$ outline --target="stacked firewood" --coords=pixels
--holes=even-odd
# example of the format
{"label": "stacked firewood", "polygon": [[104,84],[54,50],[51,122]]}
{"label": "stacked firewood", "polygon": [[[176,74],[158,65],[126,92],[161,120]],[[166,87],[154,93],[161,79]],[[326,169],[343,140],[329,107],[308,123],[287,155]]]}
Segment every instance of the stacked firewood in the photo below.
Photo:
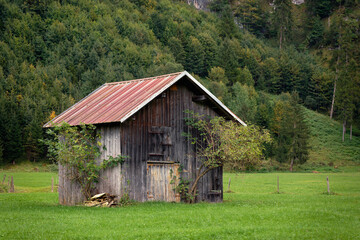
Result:
{"label": "stacked firewood", "polygon": [[87,201],[85,202],[85,206],[94,207],[112,207],[117,205],[117,202],[116,195],[112,195],[107,193],[99,193],[101,194],[97,194],[90,198],[90,201]]}

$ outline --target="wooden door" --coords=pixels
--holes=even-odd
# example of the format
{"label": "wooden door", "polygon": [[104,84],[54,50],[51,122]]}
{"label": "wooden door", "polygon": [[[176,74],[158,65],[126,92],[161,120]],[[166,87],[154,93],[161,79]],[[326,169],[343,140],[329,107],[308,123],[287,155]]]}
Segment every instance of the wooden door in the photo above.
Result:
{"label": "wooden door", "polygon": [[171,163],[167,162],[161,163],[148,161],[147,166],[147,196],[148,200],[153,201],[180,202],[180,194],[176,193],[175,188],[178,184],[180,175],[178,171],[179,165],[178,163]]}

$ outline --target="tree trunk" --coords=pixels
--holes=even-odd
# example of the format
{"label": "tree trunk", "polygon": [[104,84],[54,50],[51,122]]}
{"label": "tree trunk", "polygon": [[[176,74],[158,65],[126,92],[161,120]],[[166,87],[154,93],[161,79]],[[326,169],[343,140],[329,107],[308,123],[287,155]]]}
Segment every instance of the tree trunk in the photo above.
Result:
{"label": "tree trunk", "polygon": [[290,168],[290,172],[293,172],[293,168],[294,160],[295,159],[291,158]]}
{"label": "tree trunk", "polygon": [[192,202],[196,199],[195,198],[197,187],[199,180],[211,170],[214,168],[209,168],[205,170],[197,176],[192,186],[189,190],[188,193],[192,195],[193,197],[193,198],[190,203],[194,203]]}
{"label": "tree trunk", "polygon": [[336,87],[338,75],[336,73],[336,79],[335,77],[334,85],[333,94],[331,107],[330,114],[330,119],[332,119],[333,115],[334,107],[335,97],[336,91]]}
{"label": "tree trunk", "polygon": [[333,94],[331,107],[330,114],[330,118],[331,120],[333,116],[334,106],[336,91],[336,86],[338,78],[338,67],[339,61],[339,57],[338,55],[336,66],[336,74],[334,84]]}
{"label": "tree trunk", "polygon": [[344,118],[343,125],[343,129],[342,140],[344,143],[345,138],[346,128],[346,121]]}
{"label": "tree trunk", "polygon": [[282,47],[282,41],[283,35],[282,37],[283,33],[283,28],[281,25],[280,29],[280,33],[279,44],[279,48],[281,51]]}
{"label": "tree trunk", "polygon": [[352,139],[352,122],[350,125],[350,137],[349,137],[351,141]]}

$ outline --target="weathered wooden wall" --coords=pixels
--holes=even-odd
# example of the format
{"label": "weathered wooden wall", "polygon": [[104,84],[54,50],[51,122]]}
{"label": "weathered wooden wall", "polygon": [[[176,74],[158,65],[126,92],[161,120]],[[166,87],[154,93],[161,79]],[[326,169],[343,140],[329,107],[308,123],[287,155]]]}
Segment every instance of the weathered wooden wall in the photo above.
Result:
{"label": "weathered wooden wall", "polygon": [[74,205],[81,204],[85,199],[82,193],[81,192],[81,188],[79,184],[70,180],[71,173],[71,169],[65,166],[63,166],[59,164],[59,183],[58,187],[59,197],[59,203],[63,205]]}
{"label": "weathered wooden wall", "polygon": [[[184,119],[190,115],[184,110],[192,110],[198,113],[213,116],[222,115],[221,110],[216,108],[210,101],[204,102],[194,102],[192,97],[203,93],[186,80],[182,79],[144,107],[123,123],[98,124],[97,128],[100,132],[102,137],[100,141],[106,148],[99,159],[104,159],[110,156],[115,157],[119,154],[129,156],[124,165],[102,171],[100,181],[97,185],[94,193],[105,192],[121,196],[125,189],[129,192],[131,198],[137,201],[147,201],[149,195],[153,195],[152,190],[163,196],[163,190],[149,189],[149,181],[158,177],[162,182],[166,176],[169,166],[153,168],[151,172],[165,176],[148,176],[148,162],[157,163],[154,165],[169,164],[166,162],[176,162],[183,167],[182,177],[189,179],[194,179],[196,170],[201,164],[195,153],[197,149],[181,133],[190,131]],[[215,202],[222,201],[223,194],[222,167],[208,173],[199,183],[197,201],[208,201]],[[61,204],[74,205],[84,200],[81,194],[80,187],[65,178],[65,167],[59,166],[59,199]],[[173,202],[174,196],[170,196],[168,200]]]}
{"label": "weathered wooden wall", "polygon": [[[195,147],[181,134],[188,131],[188,127],[185,123],[184,118],[189,115],[183,111],[188,110],[192,110],[201,114],[205,114],[211,116],[216,116],[222,113],[210,103],[199,103],[192,101],[192,97],[202,93],[185,80],[180,80],[177,84],[168,89],[162,94],[144,107],[132,117],[122,124],[121,129],[121,144],[122,154],[130,156],[131,159],[125,164],[124,171],[124,177],[129,185],[127,186],[130,193],[130,197],[138,201],[147,201],[147,161],[172,161],[180,163],[184,168],[183,177],[191,179],[195,179],[195,170],[200,164],[195,154]],[[199,184],[199,194],[196,201],[222,201],[222,169],[218,168],[208,173]]]}
{"label": "weathered wooden wall", "polygon": [[[105,159],[107,159],[111,156],[116,157],[121,154],[120,133],[120,123],[113,123],[109,124],[102,124],[97,126],[97,130],[100,131],[101,138],[100,139],[101,145],[106,147],[102,149],[102,153],[98,160],[99,162]],[[124,186],[124,179],[121,174],[122,170],[120,165],[112,168],[108,168],[101,171],[100,176],[99,182],[96,187],[96,193],[101,193],[106,192],[115,195],[121,196]]]}
{"label": "weathered wooden wall", "polygon": [[[69,177],[70,169],[64,166],[59,165],[59,203],[65,205],[74,205],[82,203],[85,199],[81,191],[81,187],[77,183],[70,180]],[[99,162],[111,156],[115,157],[121,154],[120,137],[120,123],[113,123],[111,124],[102,124],[97,126],[97,131],[100,131],[101,138],[99,140],[106,149],[102,149],[102,154],[97,161]],[[100,172],[100,178],[92,194],[100,193],[104,192],[116,195],[121,196],[123,189],[124,183],[124,179],[121,173],[121,166],[119,166],[104,170]]]}

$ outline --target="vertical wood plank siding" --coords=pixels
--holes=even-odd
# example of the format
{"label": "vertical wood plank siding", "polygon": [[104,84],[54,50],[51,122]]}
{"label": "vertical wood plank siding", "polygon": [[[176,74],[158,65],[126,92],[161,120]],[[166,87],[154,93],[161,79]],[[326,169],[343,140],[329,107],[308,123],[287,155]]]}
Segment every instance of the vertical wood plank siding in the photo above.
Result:
{"label": "vertical wood plank siding", "polygon": [[[59,203],[65,205],[74,205],[82,203],[85,199],[81,191],[81,187],[77,183],[70,180],[69,176],[71,169],[64,166],[59,165]],[[97,159],[98,163],[104,159],[106,159],[110,156],[116,157],[117,155],[121,154],[120,135],[120,123],[113,123],[111,124],[103,124],[97,126],[97,131],[100,131],[101,137],[99,140],[106,149],[102,149],[102,153],[98,160]],[[105,192],[120,196],[122,194],[124,183],[124,179],[121,173],[121,166],[119,166],[104,170],[100,172],[100,177],[99,181],[96,185],[96,187],[92,194],[96,194],[98,193]]]}
{"label": "vertical wood plank siding", "polygon": [[59,164],[59,183],[58,187],[59,197],[59,203],[63,205],[74,205],[81,204],[85,199],[82,194],[80,185],[75,182],[71,181],[70,179],[72,169],[70,169],[67,167]]}
{"label": "vertical wood plank siding", "polygon": [[[120,135],[120,123],[113,123],[109,124],[103,124],[97,126],[97,131],[100,131],[101,138],[99,140],[102,146],[106,149],[102,149],[102,153],[98,160],[99,164],[102,160],[110,158],[110,156],[115,157],[121,154]],[[96,193],[100,193],[104,192],[109,193],[120,196],[122,194],[123,184],[124,186],[123,180],[122,173],[121,175],[122,170],[120,165],[114,167],[105,169],[100,172],[100,178],[95,190],[94,194]]]}
{"label": "vertical wood plank siding", "polygon": [[[128,184],[127,188],[130,192],[130,197],[138,201],[144,201],[148,200],[147,193],[147,161],[173,161],[179,163],[184,167],[183,177],[194,179],[196,169],[200,166],[200,162],[195,153],[195,147],[186,138],[182,136],[182,132],[189,132],[188,126],[185,123],[184,119],[188,114],[183,111],[188,110],[192,110],[199,113],[214,116],[219,115],[211,107],[211,105],[198,103],[191,101],[194,93],[190,85],[188,87],[185,81],[180,80],[175,87],[167,89],[164,93],[144,107],[131,118],[124,122],[121,126],[121,144],[122,154],[130,156],[123,168],[125,183]],[[197,197],[197,201],[210,201],[214,202],[222,201],[222,169],[218,168],[208,173],[199,183],[199,193]]]}
{"label": "vertical wood plank siding", "polygon": [[[194,95],[203,94],[185,79],[181,79],[157,98],[150,102],[122,124],[118,123],[98,124],[97,129],[101,134],[100,142],[106,147],[98,161],[105,159],[111,156],[115,157],[120,154],[130,156],[123,165],[102,171],[99,183],[97,183],[94,193],[105,192],[121,196],[126,188],[131,198],[137,201],[143,201],[152,200],[148,198],[149,186],[147,171],[148,161],[167,162],[171,161],[183,166],[182,178],[195,179],[195,171],[201,164],[195,153],[197,149],[181,133],[190,131],[184,120],[188,115],[184,110],[191,110],[198,113],[213,116],[219,115],[211,103],[198,103],[191,100]],[[203,201],[220,202],[223,196],[222,168],[218,168],[208,173],[199,183],[197,201]],[[60,204],[73,205],[82,202],[83,198],[79,186],[65,177],[68,169],[63,166],[59,166],[59,198]],[[159,167],[157,171],[165,176],[158,176],[160,180],[166,176],[168,167]],[[173,201],[174,197],[170,196],[168,201]],[[162,192],[161,188],[153,191]]]}
{"label": "vertical wood plank siding", "polygon": [[153,164],[149,163],[151,164],[147,164],[147,200],[152,201],[163,201],[180,202],[180,195],[175,191],[175,187],[179,182],[179,174],[178,172],[179,164]]}

